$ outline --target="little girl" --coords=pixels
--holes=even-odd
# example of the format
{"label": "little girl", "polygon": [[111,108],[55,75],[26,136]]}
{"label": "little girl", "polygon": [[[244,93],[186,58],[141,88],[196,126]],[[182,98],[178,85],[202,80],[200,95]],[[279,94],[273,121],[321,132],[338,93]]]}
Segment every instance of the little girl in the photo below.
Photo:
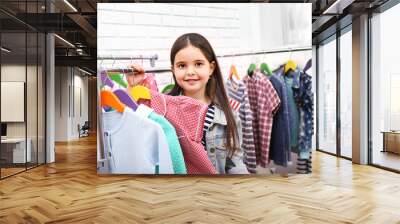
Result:
{"label": "little girl", "polygon": [[[204,126],[202,143],[207,152],[207,156],[219,174],[241,174],[248,173],[247,169],[243,162],[243,152],[241,148],[242,137],[240,120],[237,114],[231,110],[225,89],[223,79],[216,56],[210,44],[205,37],[196,33],[189,33],[181,36],[175,41],[172,47],[170,56],[172,73],[174,78],[175,84],[169,95],[176,96],[183,95],[197,100],[208,105]],[[141,82],[144,78],[144,71],[139,65],[132,65],[135,71],[134,75],[130,74],[126,75],[129,87],[131,88]]]}

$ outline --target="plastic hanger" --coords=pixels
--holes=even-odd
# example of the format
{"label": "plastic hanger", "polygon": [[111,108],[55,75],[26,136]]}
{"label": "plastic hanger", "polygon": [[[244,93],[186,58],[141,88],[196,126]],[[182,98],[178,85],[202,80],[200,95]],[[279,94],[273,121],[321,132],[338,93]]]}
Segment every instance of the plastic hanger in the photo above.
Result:
{"label": "plastic hanger", "polygon": [[285,65],[284,67],[284,71],[285,75],[291,68],[294,72],[296,69],[297,65],[298,64],[291,59],[292,52],[290,49],[290,54],[289,59]]}
{"label": "plastic hanger", "polygon": [[304,74],[310,67],[311,69],[312,63],[312,59],[309,59],[306,64],[303,70]]}
{"label": "plastic hanger", "polygon": [[138,86],[135,86],[130,90],[130,94],[136,102],[140,99],[151,99],[151,94],[149,89],[143,86],[139,85],[136,85]]}
{"label": "plastic hanger", "polygon": [[123,74],[114,72],[108,72],[108,74],[109,78],[121,86],[125,88],[127,88],[128,85],[127,84],[123,78]]}
{"label": "plastic hanger", "polygon": [[285,63],[285,67],[284,70],[285,74],[290,70],[296,71],[295,70],[297,66],[296,62],[295,62],[292,60],[288,60],[286,64]]}
{"label": "plastic hanger", "polygon": [[238,80],[240,80],[240,78],[237,72],[236,66],[234,65],[232,65],[230,69],[229,75],[229,79],[233,78],[231,77],[233,76]]}
{"label": "plastic hanger", "polygon": [[175,84],[169,84],[163,88],[162,93],[167,94],[168,93],[174,88]]}
{"label": "plastic hanger", "polygon": [[272,73],[267,63],[266,64],[265,62],[260,65],[260,70],[263,74],[268,76],[272,75]]}
{"label": "plastic hanger", "polygon": [[106,71],[102,71],[101,74],[101,78],[102,84],[108,86],[112,88],[114,87],[114,84],[112,80],[108,77]]}
{"label": "plastic hanger", "polygon": [[113,92],[118,98],[121,102],[135,111],[137,111],[136,110],[138,106],[137,104],[132,98],[125,90],[121,89],[118,89]]}
{"label": "plastic hanger", "polygon": [[[123,78],[123,74],[115,72],[107,72],[107,74],[111,80],[112,80],[116,83],[125,88],[127,88],[128,85],[127,84]],[[112,65],[113,69],[116,61],[114,57],[115,56],[112,56],[114,59],[114,60]]]}
{"label": "plastic hanger", "polygon": [[125,106],[114,93],[108,90],[102,90],[101,93],[100,98],[101,96],[101,106],[104,107],[108,106],[116,110],[121,113],[124,111],[125,107]]}
{"label": "plastic hanger", "polygon": [[251,63],[247,71],[247,74],[251,77],[256,69],[256,64],[252,63]]}

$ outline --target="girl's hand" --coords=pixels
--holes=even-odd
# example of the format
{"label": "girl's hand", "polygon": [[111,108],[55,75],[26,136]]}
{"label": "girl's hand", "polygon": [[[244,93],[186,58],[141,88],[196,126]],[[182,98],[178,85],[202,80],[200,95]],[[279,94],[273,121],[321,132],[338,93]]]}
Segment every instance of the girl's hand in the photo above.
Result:
{"label": "girl's hand", "polygon": [[125,73],[127,81],[129,86],[132,87],[138,84],[145,79],[145,73],[143,67],[140,67],[142,66],[135,64],[133,64],[129,66],[134,71],[128,72],[130,73]]}

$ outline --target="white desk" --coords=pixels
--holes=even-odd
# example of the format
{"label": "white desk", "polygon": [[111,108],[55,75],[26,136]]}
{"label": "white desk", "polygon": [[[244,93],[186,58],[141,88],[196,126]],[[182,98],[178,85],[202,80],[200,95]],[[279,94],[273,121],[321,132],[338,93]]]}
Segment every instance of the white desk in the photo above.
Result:
{"label": "white desk", "polygon": [[15,163],[20,163],[31,162],[31,145],[32,143],[30,138],[27,138],[27,149],[25,152],[25,138],[8,138],[4,139],[1,139],[1,143],[2,145],[6,145],[8,148],[8,145],[13,145],[13,158],[12,162]]}

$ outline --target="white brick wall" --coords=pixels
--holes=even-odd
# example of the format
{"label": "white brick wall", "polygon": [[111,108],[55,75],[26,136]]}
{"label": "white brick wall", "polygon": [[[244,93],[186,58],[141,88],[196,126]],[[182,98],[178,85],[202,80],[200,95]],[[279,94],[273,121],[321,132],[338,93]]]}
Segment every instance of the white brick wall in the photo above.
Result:
{"label": "white brick wall", "polygon": [[[156,62],[156,68],[166,68],[170,67],[169,53],[173,43],[179,35],[190,32],[197,32],[205,36],[211,43],[217,55],[262,50],[269,48],[286,47],[285,41],[289,42],[293,48],[297,45],[293,41],[294,37],[299,40],[298,45],[305,46],[305,40],[309,39],[309,46],[311,46],[311,18],[303,18],[305,13],[311,17],[311,5],[287,4],[218,4],[182,3],[155,4],[143,3],[99,3],[98,8],[98,56],[123,56],[127,57],[141,55],[151,55],[158,54],[159,58]],[[248,65],[256,60],[261,62],[262,56],[250,56],[252,57],[224,58],[219,60],[223,74],[227,75],[230,65],[234,62],[241,74],[245,74]],[[288,59],[288,54],[275,55],[262,57],[268,59],[267,63],[272,67],[282,63]],[[292,53],[293,59],[296,55],[300,63],[305,63],[311,56],[311,51],[307,53]],[[303,14],[296,14],[296,19],[283,17],[283,12],[293,12],[291,5],[297,10],[303,9]],[[165,74],[158,74],[156,78],[162,86],[171,77],[165,78]],[[114,61],[101,61],[101,66],[106,67],[112,65]],[[290,26],[293,30],[296,26],[295,35],[281,28]],[[115,65],[129,64],[131,61],[117,61]],[[146,60],[143,65],[146,69],[151,67]],[[291,38],[281,38],[286,33],[290,33]],[[305,20],[310,22],[305,28]],[[280,23],[290,23],[290,25]]]}

